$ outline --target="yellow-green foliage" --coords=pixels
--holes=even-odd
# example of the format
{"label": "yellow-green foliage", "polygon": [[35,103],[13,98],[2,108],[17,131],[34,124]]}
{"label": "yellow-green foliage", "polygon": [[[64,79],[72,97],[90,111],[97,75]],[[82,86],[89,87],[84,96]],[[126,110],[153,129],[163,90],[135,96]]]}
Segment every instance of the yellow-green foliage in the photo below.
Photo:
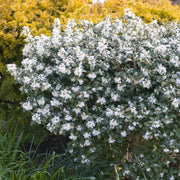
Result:
{"label": "yellow-green foliage", "polygon": [[93,22],[97,22],[101,20],[110,14],[112,19],[113,18],[117,18],[122,16],[125,8],[129,8],[138,16],[139,16],[144,19],[145,22],[151,22],[154,18],[158,20],[160,22],[164,22],[178,20],[180,19],[180,7],[178,6],[171,5],[171,1],[169,0],[106,0],[104,4],[100,4],[96,3],[97,4],[92,5],[92,0],[69,0],[68,3],[66,11],[66,15],[68,15],[68,17],[76,19],[76,20],[81,19],[87,18],[93,21]]}
{"label": "yellow-green foliage", "polygon": [[[15,59],[15,57],[18,61],[20,54],[20,49],[18,48],[21,48],[23,44],[22,31],[22,27],[25,26],[29,26],[31,30],[34,35],[40,35],[41,33],[50,34],[50,25],[52,24],[55,17],[59,16],[59,15],[63,9],[66,2],[67,1],[61,0],[0,0],[0,52],[1,50],[0,60],[8,62],[12,60],[13,62]],[[18,53],[18,58],[17,56]]]}

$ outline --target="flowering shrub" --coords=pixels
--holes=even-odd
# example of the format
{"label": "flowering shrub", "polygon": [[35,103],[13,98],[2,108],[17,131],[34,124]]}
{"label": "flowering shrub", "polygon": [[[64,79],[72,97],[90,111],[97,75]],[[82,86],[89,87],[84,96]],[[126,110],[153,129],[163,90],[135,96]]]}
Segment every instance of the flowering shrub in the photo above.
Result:
{"label": "flowering shrub", "polygon": [[[122,16],[124,8],[131,8],[136,15],[142,18],[144,22],[151,22],[155,17],[159,23],[178,20],[180,19],[180,7],[172,5],[170,0],[101,0],[0,0],[0,39],[0,72],[2,76],[2,80],[0,84],[0,117],[7,120],[11,119],[13,117],[17,120],[21,120],[22,114],[18,105],[18,103],[22,98],[14,81],[4,70],[6,68],[6,64],[13,63],[20,65],[22,58],[22,50],[25,44],[24,39],[25,38],[22,33],[22,26],[30,26],[32,36],[39,35],[42,33],[47,35],[51,34],[51,25],[56,17],[60,18],[62,24],[66,24],[69,18],[74,18],[77,22],[77,20],[86,18],[96,23],[102,21],[109,14],[111,14],[111,18],[118,18]],[[17,111],[17,116],[14,116],[14,111]],[[65,29],[63,25],[61,29]]]}
{"label": "flowering shrub", "polygon": [[122,19],[116,19],[111,21],[109,17],[103,21],[95,25],[91,22],[85,21],[81,21],[77,24],[73,19],[69,21],[64,32],[61,32],[61,26],[59,20],[55,18],[54,27],[51,38],[44,35],[33,37],[30,33],[29,27],[24,27],[23,31],[27,38],[27,43],[23,50],[23,56],[22,67],[18,68],[15,64],[10,64],[6,66],[18,83],[22,84],[21,91],[27,95],[27,101],[22,104],[23,108],[31,113],[33,123],[43,124],[51,133],[68,135],[71,140],[68,147],[68,153],[72,156],[75,163],[88,165],[89,174],[100,178],[114,174],[118,174],[122,177],[128,177],[134,179],[144,178],[151,179],[174,179],[180,176],[179,168],[180,154],[179,152],[180,146],[179,140],[180,136],[179,107],[180,83],[179,61],[180,53],[180,26],[176,23],[171,23],[164,25],[158,25],[156,20],[149,24],[142,23],[144,22],[127,9]]}

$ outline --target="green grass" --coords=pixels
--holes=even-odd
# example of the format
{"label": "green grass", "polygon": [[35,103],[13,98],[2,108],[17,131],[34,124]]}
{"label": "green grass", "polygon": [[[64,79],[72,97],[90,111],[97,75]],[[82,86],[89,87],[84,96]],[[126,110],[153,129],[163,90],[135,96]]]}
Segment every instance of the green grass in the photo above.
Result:
{"label": "green grass", "polygon": [[[38,148],[40,144],[44,139],[44,137],[48,137],[47,133],[43,138],[42,134],[34,133],[34,131],[30,129],[30,125],[28,125],[30,130],[28,131],[22,131],[22,127],[19,127],[19,124],[15,125],[14,121],[4,122],[0,121],[0,180],[87,180],[91,178],[85,177],[85,175],[83,172],[77,173],[81,175],[77,175],[75,172],[75,167],[71,164],[69,164],[69,157],[65,156],[65,154],[57,154],[53,149],[48,150],[43,153],[38,153]],[[28,143],[28,149],[24,148],[26,143]],[[31,136],[31,141],[29,141]],[[38,129],[43,131],[42,129]]]}

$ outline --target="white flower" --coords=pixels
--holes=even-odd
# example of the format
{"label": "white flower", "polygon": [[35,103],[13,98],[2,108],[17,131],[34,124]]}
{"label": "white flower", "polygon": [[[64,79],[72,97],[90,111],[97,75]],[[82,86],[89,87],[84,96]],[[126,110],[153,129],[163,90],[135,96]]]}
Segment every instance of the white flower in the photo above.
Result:
{"label": "white flower", "polygon": [[166,73],[166,69],[161,63],[159,66],[158,64],[158,69],[157,70],[160,75],[164,75]]}
{"label": "white flower", "polygon": [[23,81],[25,84],[29,84],[31,80],[32,79],[27,76],[25,76],[24,78],[23,76]]}
{"label": "white flower", "polygon": [[95,126],[95,125],[94,121],[88,121],[86,124],[87,127],[90,128],[94,128]]}
{"label": "white flower", "polygon": [[70,149],[69,152],[71,155],[73,153],[73,149]]}
{"label": "white flower", "polygon": [[88,74],[87,76],[91,79],[95,79],[96,78],[96,74],[92,72],[93,73]]}
{"label": "white flower", "polygon": [[100,52],[101,53],[107,48],[106,39],[102,38],[101,39],[98,43],[98,48],[97,48]]}
{"label": "white flower", "polygon": [[118,101],[119,95],[117,94],[111,93],[111,99],[114,101]]}
{"label": "white flower", "polygon": [[82,85],[84,81],[81,79],[78,80],[78,81],[80,85]]}
{"label": "white flower", "polygon": [[170,152],[169,151],[168,147],[167,149],[166,147],[163,151],[166,153]]}
{"label": "white flower", "polygon": [[101,123],[104,119],[100,117],[99,116],[96,120],[97,123]]}
{"label": "white flower", "polygon": [[89,159],[88,159],[81,160],[81,163],[84,164],[89,164],[90,162],[90,160]]}
{"label": "white flower", "polygon": [[78,53],[77,51],[77,56],[80,62],[81,61],[85,58],[85,56],[86,54],[84,52],[80,51]]}
{"label": "white flower", "polygon": [[40,88],[40,84],[39,83],[34,81],[34,82],[31,83],[31,86],[33,90],[35,90],[39,88]]}
{"label": "white flower", "polygon": [[145,156],[142,154],[140,154],[140,157],[143,158]]}
{"label": "white flower", "polygon": [[179,149],[174,149],[173,153],[174,152],[175,153],[179,153]]}
{"label": "white flower", "polygon": [[136,107],[130,107],[131,111],[131,113],[135,114],[136,116],[137,112]]}
{"label": "white flower", "polygon": [[55,106],[56,107],[60,105],[60,102],[58,101],[54,98],[50,101],[51,106]]}
{"label": "white flower", "polygon": [[131,83],[133,81],[131,79],[127,77],[126,80],[126,82]]}
{"label": "white flower", "polygon": [[57,116],[55,116],[55,117],[51,119],[52,124],[55,125],[60,122],[60,118]]}
{"label": "white flower", "polygon": [[144,88],[145,88],[149,89],[151,86],[151,81],[146,79],[145,78],[142,82]]}
{"label": "white flower", "polygon": [[64,74],[68,73],[69,74],[67,69],[65,65],[65,63],[64,65],[63,63],[59,65],[58,70],[60,72]]}
{"label": "white flower", "polygon": [[135,127],[134,126],[130,126],[129,124],[128,129],[132,131],[132,129],[133,131]]}
{"label": "white flower", "polygon": [[146,140],[150,139],[151,135],[150,137],[151,134],[152,133],[147,131],[145,134],[144,136],[143,134],[143,138]]}
{"label": "white flower", "polygon": [[176,108],[178,108],[180,102],[179,98],[175,98],[172,103],[172,105]]}
{"label": "white flower", "polygon": [[106,108],[106,116],[109,117],[113,115],[114,114],[113,110],[112,110],[108,108],[107,110]]}
{"label": "white flower", "polygon": [[94,136],[98,136],[100,133],[100,131],[99,130],[95,130],[95,128],[92,132],[93,137]]}
{"label": "white flower", "polygon": [[156,128],[160,127],[160,121],[158,120],[156,121],[154,121],[152,125],[152,127]]}
{"label": "white flower", "polygon": [[52,74],[53,70],[49,67],[46,67],[45,71],[44,71],[46,75],[47,76],[51,74]]}
{"label": "white flower", "polygon": [[34,121],[38,123],[39,124],[41,124],[41,120],[40,113],[35,113],[32,117],[32,121]]}
{"label": "white flower", "polygon": [[79,102],[77,106],[81,108],[85,106],[85,103],[83,102]]}
{"label": "white flower", "polygon": [[164,173],[160,173],[160,177],[163,177],[164,175]]}
{"label": "white flower", "polygon": [[179,86],[180,84],[180,78],[177,78],[176,81],[176,85]]}
{"label": "white flower", "polygon": [[171,147],[174,143],[174,139],[172,139],[171,141],[170,139],[169,145],[171,145]]}
{"label": "white flower", "polygon": [[71,133],[71,136],[70,134],[69,139],[73,140],[77,140],[77,136],[75,136],[75,135]]}
{"label": "white flower", "polygon": [[81,116],[82,119],[84,120],[88,118],[88,114],[87,116],[84,112]]}
{"label": "white flower", "polygon": [[127,169],[123,172],[123,176],[125,176],[127,173],[127,175],[131,172]]}
{"label": "white flower", "polygon": [[164,58],[166,56],[166,52],[167,50],[165,45],[160,45],[158,46],[154,49],[155,54],[156,53],[157,53],[161,54]]}
{"label": "white flower", "polygon": [[88,60],[89,65],[93,67],[94,69],[96,62],[94,56],[90,56],[89,55]]}
{"label": "white flower", "polygon": [[135,17],[134,13],[131,12],[131,9],[127,8],[125,9],[124,10],[124,15],[127,16],[134,18]]}
{"label": "white flower", "polygon": [[175,180],[174,176],[171,176],[169,180]]}
{"label": "white flower", "polygon": [[102,78],[101,77],[102,83],[106,84],[110,81],[109,80],[103,77]]}
{"label": "white flower", "polygon": [[51,84],[47,83],[48,82],[43,82],[42,87],[42,91],[45,91],[51,88]]}
{"label": "white flower", "polygon": [[72,91],[77,92],[81,89],[80,88],[79,86],[75,87],[72,87]]}
{"label": "white flower", "polygon": [[124,87],[127,85],[123,85],[117,84],[117,90],[120,91],[124,91]]}
{"label": "white flower", "polygon": [[62,130],[69,131],[71,128],[71,124],[69,123],[65,123],[67,124],[63,124],[62,129]]}
{"label": "white flower", "polygon": [[171,161],[166,161],[165,165],[166,164],[168,167],[170,163],[170,162]]}
{"label": "white flower", "polygon": [[60,57],[65,58],[67,54],[67,53],[64,48],[60,48],[59,52],[56,54]]}
{"label": "white flower", "polygon": [[139,124],[139,123],[134,121],[133,124],[135,126]]}
{"label": "white flower", "polygon": [[141,67],[141,71],[143,72],[144,76],[148,76],[149,75],[148,71]]}
{"label": "white flower", "polygon": [[118,84],[121,83],[121,78],[119,77],[116,77],[114,80],[116,81],[114,82]]}
{"label": "white flower", "polygon": [[75,68],[74,73],[75,75],[80,77],[81,75],[82,77],[83,68],[82,70],[82,65],[80,64],[79,66]]}
{"label": "white flower", "polygon": [[157,100],[154,96],[150,96],[148,99],[150,103],[151,102],[153,104],[157,102]]}
{"label": "white flower", "polygon": [[180,61],[179,62],[179,57],[177,56],[173,57],[175,58],[170,59],[170,61],[175,67],[179,67]]}
{"label": "white flower", "polygon": [[106,102],[105,98],[101,97],[103,98],[98,98],[98,100],[96,102],[101,104],[102,105],[106,103]]}
{"label": "white flower", "polygon": [[91,141],[87,139],[86,139],[84,143],[84,146],[90,146],[91,145]]}
{"label": "white flower", "polygon": [[66,115],[65,118],[66,121],[68,121],[72,120],[72,116],[68,115]]}
{"label": "white flower", "polygon": [[111,144],[115,142],[115,140],[111,137],[109,137],[108,140],[109,143]]}
{"label": "white flower", "polygon": [[7,67],[8,71],[14,76],[16,76],[17,70],[17,68],[16,64],[8,64]]}
{"label": "white flower", "polygon": [[110,122],[110,129],[114,129],[117,125],[118,127],[118,123],[117,120],[112,119]]}
{"label": "white flower", "polygon": [[139,176],[137,176],[136,180],[139,180]]}
{"label": "white flower", "polygon": [[61,90],[60,97],[64,98],[65,99],[71,99],[72,98],[70,94],[71,94],[71,92],[64,89],[65,90]]}
{"label": "white flower", "polygon": [[53,132],[54,130],[54,128],[49,122],[46,127],[50,132]]}
{"label": "white flower", "polygon": [[83,94],[84,98],[89,98],[89,94],[88,93],[84,91],[82,94]]}
{"label": "white flower", "polygon": [[77,131],[82,131],[82,127],[83,126],[79,125],[76,127]]}
{"label": "white flower", "polygon": [[26,103],[22,103],[24,104],[22,105],[25,110],[29,111],[33,109],[33,108],[30,102],[24,102]]}
{"label": "white flower", "polygon": [[43,96],[41,99],[37,100],[38,104],[40,105],[44,105],[45,103],[45,98]]}
{"label": "white flower", "polygon": [[57,91],[53,91],[52,94],[52,96],[57,97],[59,96],[59,92]]}
{"label": "white flower", "polygon": [[74,108],[73,110],[76,114],[77,116],[81,111],[81,109],[79,108]]}
{"label": "white flower", "polygon": [[23,31],[22,31],[24,36],[28,36],[30,34],[30,30],[28,26],[23,26]]}
{"label": "white flower", "polygon": [[39,64],[36,66],[36,70],[39,71],[43,70],[44,68],[43,64]]}
{"label": "white flower", "polygon": [[54,23],[54,28],[56,29],[60,29],[61,28],[61,24],[59,19],[57,18],[55,18]]}
{"label": "white flower", "polygon": [[86,133],[83,134],[84,138],[86,139],[91,137],[91,134],[86,132]]}
{"label": "white flower", "polygon": [[126,131],[122,131],[121,134],[122,137],[126,137],[127,135]]}
{"label": "white flower", "polygon": [[39,74],[37,78],[39,81],[44,81],[46,78],[47,77],[43,74]]}

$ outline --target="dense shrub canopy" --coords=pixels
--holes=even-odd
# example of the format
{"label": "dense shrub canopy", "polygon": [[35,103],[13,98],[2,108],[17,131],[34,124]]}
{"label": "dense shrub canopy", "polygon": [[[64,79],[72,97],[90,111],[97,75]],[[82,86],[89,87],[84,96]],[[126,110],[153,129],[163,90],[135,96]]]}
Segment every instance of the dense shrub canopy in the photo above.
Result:
{"label": "dense shrub canopy", "polygon": [[61,32],[61,25],[58,19],[55,19],[54,28],[52,32],[52,37],[44,35],[33,37],[27,27],[24,27],[24,34],[27,35],[27,43],[23,50],[23,56],[22,67],[18,68],[15,64],[9,64],[8,69],[18,82],[22,84],[21,91],[27,95],[27,101],[21,104],[24,109],[31,112],[33,122],[44,125],[48,130],[56,134],[67,134],[72,141],[69,144],[69,153],[73,156],[76,163],[86,164],[94,168],[88,168],[91,174],[97,176],[101,170],[101,176],[106,176],[105,172],[118,171],[118,167],[122,168],[120,172],[121,176],[136,178],[145,176],[149,179],[166,179],[180,176],[179,167],[179,153],[180,145],[178,140],[180,137],[179,107],[180,83],[179,61],[180,53],[180,26],[176,23],[171,23],[162,25],[158,25],[157,21],[146,24],[127,9],[122,19],[116,19],[111,21],[109,17],[103,21],[95,25],[91,22],[87,21],[79,21],[78,24],[73,20],[68,21],[65,31]]}
{"label": "dense shrub canopy", "polygon": [[[76,20],[87,18],[88,20],[92,20],[94,23],[99,22],[103,19],[110,14],[112,18],[118,18],[122,16],[124,8],[130,8],[136,15],[140,17],[146,22],[151,22],[154,17],[160,22],[165,21],[165,22],[170,21],[179,20],[180,14],[180,8],[177,6],[172,6],[170,0],[120,0],[107,0],[103,3],[97,3],[93,4],[93,0],[0,0],[0,70],[0,74],[2,75],[2,79],[0,85],[0,117],[3,117],[3,119],[8,119],[14,116],[14,112],[17,111],[17,116],[15,116],[15,119],[19,119],[22,115],[19,110],[18,102],[22,99],[14,80],[6,73],[5,65],[9,63],[15,63],[19,66],[22,60],[22,51],[24,44],[24,37],[22,33],[22,26],[29,26],[33,35],[40,35],[41,33],[45,34],[49,36],[52,29],[51,25],[56,17],[60,18],[61,24],[66,24],[69,18],[72,18]],[[64,29],[64,26],[61,27]]]}

